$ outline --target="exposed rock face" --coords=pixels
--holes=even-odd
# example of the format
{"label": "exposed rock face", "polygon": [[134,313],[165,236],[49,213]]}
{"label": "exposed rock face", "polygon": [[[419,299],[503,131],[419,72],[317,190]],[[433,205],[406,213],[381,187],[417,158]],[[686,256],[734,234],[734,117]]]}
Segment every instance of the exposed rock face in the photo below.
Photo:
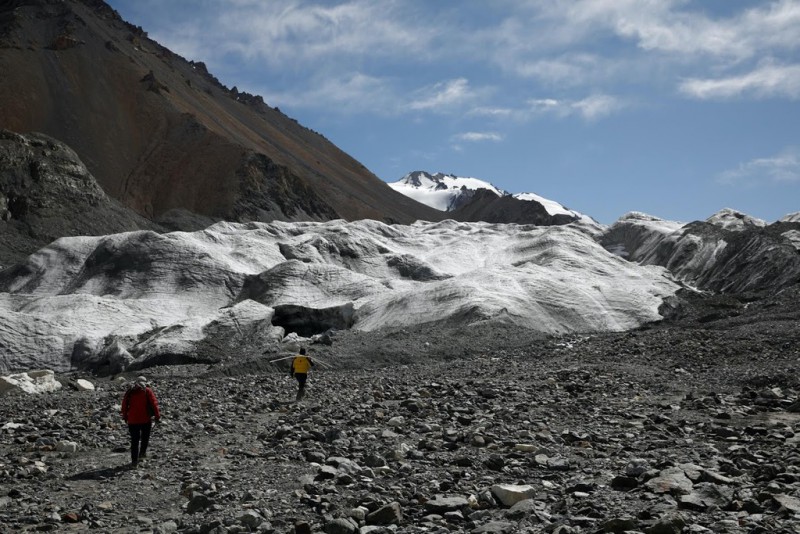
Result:
{"label": "exposed rock face", "polygon": [[578,218],[564,214],[550,215],[542,204],[535,201],[518,199],[508,195],[500,196],[486,190],[477,190],[471,196],[468,201],[449,214],[453,219],[461,221],[483,221],[495,223],[512,223],[546,225],[552,225],[567,224],[574,221]]}
{"label": "exposed rock face", "polygon": [[[0,4],[0,99],[0,125],[17,132],[40,131],[66,143],[76,151],[105,192],[145,217],[156,219],[180,209],[216,220],[317,220],[370,218],[410,223],[417,219],[439,220],[439,213],[395,192],[356,161],[321,136],[265,104],[261,98],[222,86],[201,63],[189,62],[149,39],[144,30],[125,22],[105,2],[93,0],[43,0],[32,2],[4,2]],[[186,219],[169,217],[174,226]]]}
{"label": "exposed rock face", "polygon": [[729,209],[711,217],[708,222],[695,222],[684,225],[637,213],[627,214],[600,236],[600,243],[609,250],[638,263],[666,267],[678,278],[701,289],[729,293],[780,289],[797,283],[800,279],[800,252],[792,238],[800,226],[793,222],[781,222],[765,226],[745,217],[732,216]]}
{"label": "exposed rock face", "polygon": [[100,235],[138,229],[158,228],[154,224],[121,205],[106,195],[74,152],[64,144],[42,134],[20,135],[0,129],[0,270],[22,260],[30,254],[63,235]]}
{"label": "exposed rock face", "polygon": [[662,268],[638,266],[607,252],[593,240],[594,230],[578,224],[546,227],[446,222],[391,226],[374,221],[345,222],[340,220],[326,223],[220,223],[195,233],[138,231],[101,237],[63,237],[29,257],[27,261],[0,273],[0,369],[24,369],[43,365],[60,371],[73,367],[90,368],[112,373],[120,369],[190,361],[217,361],[230,355],[275,350],[285,331],[307,336],[335,329],[376,330],[426,324],[466,325],[486,322],[511,324],[548,333],[621,331],[660,319],[664,301],[679,289]]}

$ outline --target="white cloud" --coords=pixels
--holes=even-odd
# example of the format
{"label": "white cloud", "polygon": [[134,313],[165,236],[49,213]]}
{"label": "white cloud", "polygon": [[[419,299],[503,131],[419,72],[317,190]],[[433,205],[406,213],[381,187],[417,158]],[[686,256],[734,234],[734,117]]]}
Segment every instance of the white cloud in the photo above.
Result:
{"label": "white cloud", "polygon": [[354,73],[338,78],[326,77],[313,84],[313,88],[305,91],[294,91],[279,93],[270,93],[268,89],[261,93],[270,105],[285,106],[291,106],[299,108],[326,108],[334,111],[350,113],[373,113],[383,115],[391,115],[401,112],[397,95],[393,91],[388,81],[360,73]]}
{"label": "white cloud", "polygon": [[495,142],[501,142],[504,138],[501,134],[494,132],[465,132],[454,136],[454,139],[461,141],[472,142],[484,142],[488,141]]}
{"label": "white cloud", "polygon": [[584,42],[588,35],[607,30],[620,37],[634,40],[639,48],[691,56],[701,54],[739,58],[753,57],[768,49],[777,47],[792,50],[800,47],[800,4],[795,0],[783,0],[757,3],[751,9],[741,9],[729,16],[709,17],[708,11],[695,8],[695,4],[682,0],[558,0],[544,4],[543,12],[550,18],[560,19],[570,26],[564,31],[571,32],[576,42]]}
{"label": "white cloud", "polygon": [[594,120],[608,116],[621,109],[626,106],[617,98],[607,95],[593,95],[582,100],[572,103],[572,108],[585,119],[590,120]]}
{"label": "white cloud", "polygon": [[528,102],[529,108],[527,113],[537,116],[548,114],[563,118],[577,115],[586,120],[593,121],[610,115],[627,107],[626,103],[614,96],[602,94],[595,94],[580,100],[533,99]]}
{"label": "white cloud", "polygon": [[408,108],[412,110],[428,110],[436,112],[443,112],[460,106],[477,98],[477,92],[470,88],[468,80],[464,78],[459,78],[445,82],[440,82],[428,87],[418,90],[413,100],[408,104]]}
{"label": "white cloud", "polygon": [[766,182],[779,183],[800,183],[800,147],[789,147],[774,157],[759,158],[741,164],[736,168],[720,173],[717,178],[720,183],[731,185],[755,185]]}
{"label": "white cloud", "polygon": [[507,107],[496,107],[480,106],[472,109],[467,113],[468,115],[501,118],[513,116],[516,112],[514,109]]}
{"label": "white cloud", "polygon": [[528,102],[531,110],[535,113],[544,113],[553,112],[560,115],[566,115],[570,105],[565,102],[554,99],[533,99]]}
{"label": "white cloud", "polygon": [[651,86],[660,81],[668,81],[697,70],[722,72],[764,57],[774,57],[789,62],[800,46],[800,0],[782,0],[763,2],[739,2],[732,7],[727,4],[721,9],[708,8],[701,2],[682,0],[531,0],[518,3],[504,22],[484,31],[484,46],[490,59],[502,70],[560,88],[589,86],[604,87],[641,81]]}
{"label": "white cloud", "polygon": [[415,15],[400,2],[392,1],[377,3],[366,0],[354,0],[336,3],[312,3],[293,0],[281,0],[242,2],[228,0],[229,6],[220,10],[221,16],[211,23],[218,27],[214,31],[225,37],[221,47],[228,52],[235,52],[247,58],[261,58],[273,65],[295,66],[299,62],[315,62],[330,58],[344,59],[353,57],[411,55],[422,55],[429,47],[429,39],[434,36],[423,26],[415,27],[406,23]]}
{"label": "white cloud", "polygon": [[[392,114],[404,111],[444,113],[472,106],[471,115],[516,118],[509,101],[522,92],[519,82],[536,84],[533,90],[563,94],[567,90],[621,93],[620,86],[634,86],[644,92],[674,87],[681,78],[680,93],[698,98],[731,95],[747,97],[797,97],[797,74],[789,67],[753,67],[757,58],[772,57],[775,63],[792,64],[800,45],[800,0],[743,1],[707,6],[702,2],[683,0],[509,0],[472,4],[454,10],[450,3],[421,0],[216,0],[197,2],[190,18],[185,17],[186,7],[170,9],[171,5],[193,5],[191,1],[136,0],[157,13],[174,13],[171,19],[155,17],[154,37],[188,58],[207,62],[212,73],[242,71],[254,78],[259,72],[276,78],[265,98],[278,104],[329,107],[358,98],[367,98],[366,110],[387,113],[380,105],[389,105]],[[618,111],[618,101],[595,99],[561,104],[558,113],[594,120]],[[367,87],[333,87],[344,79],[354,83],[359,75],[382,82],[374,86],[389,95],[368,95]],[[503,88],[503,100],[489,103],[486,92],[472,88],[466,78],[479,87],[491,83]],[[431,86],[441,67],[452,80]],[[318,103],[300,102],[300,95],[320,99]],[[427,84],[426,88],[402,97],[413,87]],[[237,80],[229,85],[247,86],[247,80]],[[339,82],[318,82],[330,76]],[[273,99],[268,95],[283,87]],[[357,105],[343,110],[359,110]]]}
{"label": "white cloud", "polygon": [[702,99],[727,98],[749,96],[754,96],[760,98],[777,97],[800,98],[800,65],[781,65],[767,64],[743,75],[712,79],[689,79],[680,84],[679,88],[681,92],[692,97]]}
{"label": "white cloud", "polygon": [[588,83],[607,82],[614,79],[623,71],[630,75],[631,65],[630,61],[622,61],[597,55],[577,52],[562,54],[556,57],[534,57],[529,60],[523,59],[515,63],[511,63],[514,67],[516,74],[523,77],[537,79],[547,84],[559,87],[574,87],[584,85]]}

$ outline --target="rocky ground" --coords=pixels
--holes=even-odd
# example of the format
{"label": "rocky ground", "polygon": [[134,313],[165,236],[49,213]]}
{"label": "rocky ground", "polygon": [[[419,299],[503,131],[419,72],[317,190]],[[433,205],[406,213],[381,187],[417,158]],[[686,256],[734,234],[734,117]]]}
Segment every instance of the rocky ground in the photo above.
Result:
{"label": "rocky ground", "polygon": [[333,344],[310,347],[319,362],[311,376],[305,401],[293,403],[295,386],[274,354],[243,360],[235,355],[215,366],[172,366],[146,370],[163,409],[163,422],[153,432],[149,457],[137,470],[128,469],[127,432],[117,412],[129,377],[90,378],[97,390],[80,392],[71,386],[79,375],[58,377],[66,386],[59,392],[34,396],[8,395],[0,399],[0,531],[191,532],[195,533],[274,532],[378,533],[387,532],[489,532],[800,533],[800,315],[798,287],[769,298],[732,297],[693,301],[676,320],[625,333],[547,338],[510,327],[484,325],[464,330],[440,326],[371,334],[348,332],[333,336]]}

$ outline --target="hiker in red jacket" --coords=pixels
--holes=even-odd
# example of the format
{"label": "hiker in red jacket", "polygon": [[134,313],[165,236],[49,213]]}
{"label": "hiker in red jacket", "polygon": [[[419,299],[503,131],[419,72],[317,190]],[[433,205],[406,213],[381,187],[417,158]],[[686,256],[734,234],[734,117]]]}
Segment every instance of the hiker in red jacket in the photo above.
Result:
{"label": "hiker in red jacket", "polygon": [[160,419],[160,411],[155,394],[147,384],[145,377],[140,376],[135,379],[134,385],[127,390],[122,401],[121,414],[123,418],[128,425],[131,439],[131,467],[136,468],[140,459],[145,458],[151,430],[154,420],[157,424]]}

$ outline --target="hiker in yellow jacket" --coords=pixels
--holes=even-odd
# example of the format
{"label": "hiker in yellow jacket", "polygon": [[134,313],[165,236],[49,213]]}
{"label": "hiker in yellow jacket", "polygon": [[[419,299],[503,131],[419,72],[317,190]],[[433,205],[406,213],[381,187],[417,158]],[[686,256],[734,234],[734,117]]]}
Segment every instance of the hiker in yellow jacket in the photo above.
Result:
{"label": "hiker in yellow jacket", "polygon": [[293,359],[290,369],[290,375],[296,379],[298,383],[298,390],[296,398],[296,401],[300,401],[303,398],[304,394],[307,375],[310,369],[314,364],[310,358],[306,356],[306,348],[301,348],[298,355]]}

